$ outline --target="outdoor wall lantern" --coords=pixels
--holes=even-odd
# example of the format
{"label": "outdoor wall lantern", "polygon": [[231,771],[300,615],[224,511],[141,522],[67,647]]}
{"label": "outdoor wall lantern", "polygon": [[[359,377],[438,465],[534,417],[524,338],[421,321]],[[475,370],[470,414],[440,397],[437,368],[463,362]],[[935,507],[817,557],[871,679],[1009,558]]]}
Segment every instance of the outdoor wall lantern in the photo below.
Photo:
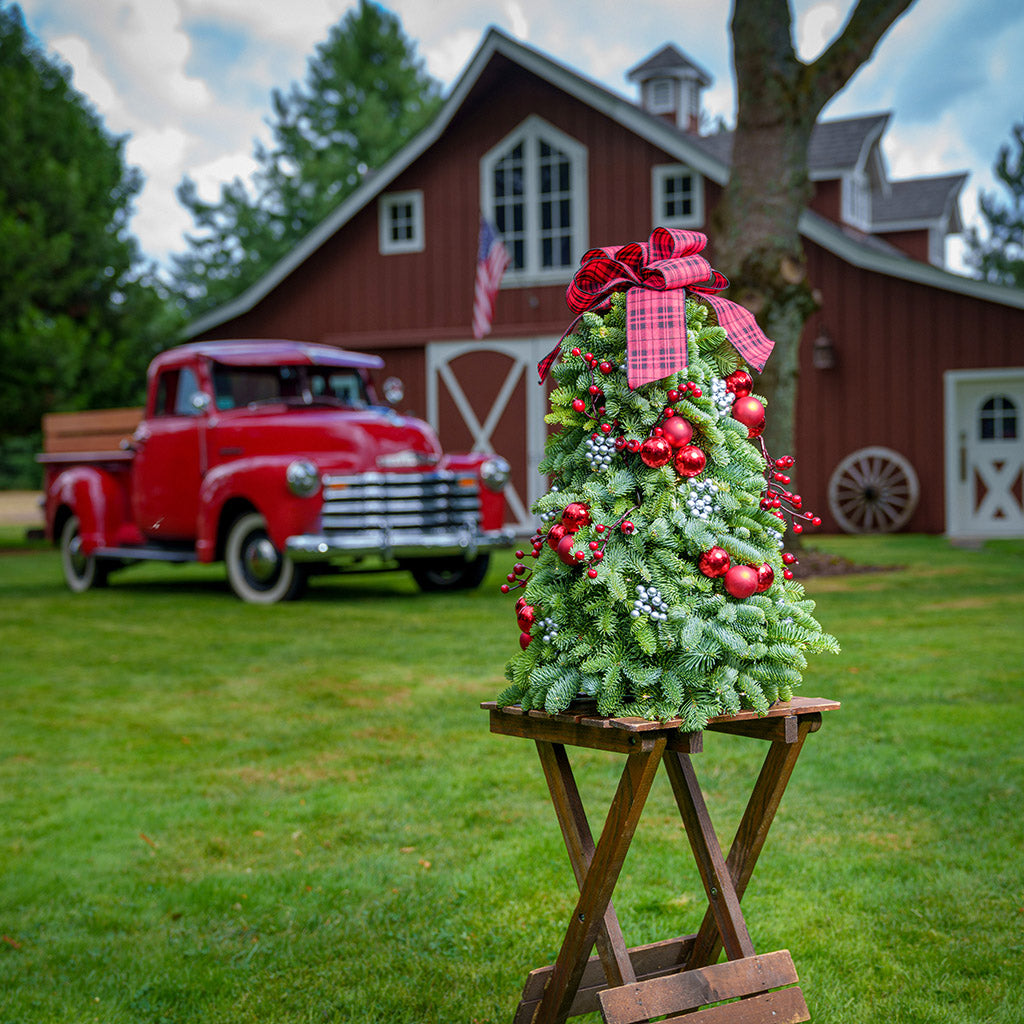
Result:
{"label": "outdoor wall lantern", "polygon": [[837,364],[837,357],[834,340],[824,328],[815,339],[813,343],[812,356],[813,366],[820,370],[830,370],[835,368]]}

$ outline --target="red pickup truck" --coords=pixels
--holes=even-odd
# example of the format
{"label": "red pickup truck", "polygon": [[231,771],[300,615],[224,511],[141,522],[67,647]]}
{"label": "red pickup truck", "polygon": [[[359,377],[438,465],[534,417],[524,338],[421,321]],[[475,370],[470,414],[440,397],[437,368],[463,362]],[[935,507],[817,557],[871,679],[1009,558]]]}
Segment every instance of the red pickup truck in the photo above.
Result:
{"label": "red pickup truck", "polygon": [[444,455],[434,431],[425,423],[379,403],[370,372],[383,366],[381,359],[322,345],[260,340],[191,343],[160,354],[149,367],[147,403],[136,429],[115,451],[46,453],[37,457],[45,468],[45,517],[48,537],[59,546],[66,583],[75,593],[105,584],[110,571],[141,560],[225,562],[231,589],[246,602],[269,603],[298,596],[307,577],[317,571],[374,567],[408,569],[424,590],[469,588],[479,585],[488,567],[489,550],[512,541],[503,524],[507,462],[492,454]]}

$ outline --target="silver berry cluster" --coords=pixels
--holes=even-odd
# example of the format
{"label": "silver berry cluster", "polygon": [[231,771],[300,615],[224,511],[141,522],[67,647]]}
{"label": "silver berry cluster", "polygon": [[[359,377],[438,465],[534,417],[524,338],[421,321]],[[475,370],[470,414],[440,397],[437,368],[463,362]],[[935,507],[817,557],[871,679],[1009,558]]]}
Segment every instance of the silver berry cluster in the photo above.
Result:
{"label": "silver berry cluster", "polygon": [[599,472],[609,467],[616,452],[615,441],[608,434],[599,433],[588,438],[586,442],[587,456],[592,471]]}
{"label": "silver berry cluster", "polygon": [[711,398],[719,413],[723,416],[727,415],[731,412],[733,404],[735,400],[735,395],[727,389],[726,381],[721,378],[714,378],[711,383]]}
{"label": "silver berry cluster", "polygon": [[645,587],[639,583],[636,587],[637,598],[633,604],[633,608],[630,613],[631,617],[638,618],[643,614],[657,621],[667,621],[668,606],[658,589],[653,586]]}
{"label": "silver berry cluster", "polygon": [[686,499],[687,508],[692,516],[707,521],[715,509],[714,499],[718,492],[719,488],[713,481],[705,479],[697,480],[691,480]]}
{"label": "silver berry cluster", "polygon": [[776,530],[770,527],[768,527],[766,531],[770,540],[781,550],[785,545],[783,538],[783,531]]}
{"label": "silver berry cluster", "polygon": [[547,643],[552,642],[558,635],[559,630],[556,621],[550,617],[546,617],[540,620],[540,625],[542,632],[542,640]]}

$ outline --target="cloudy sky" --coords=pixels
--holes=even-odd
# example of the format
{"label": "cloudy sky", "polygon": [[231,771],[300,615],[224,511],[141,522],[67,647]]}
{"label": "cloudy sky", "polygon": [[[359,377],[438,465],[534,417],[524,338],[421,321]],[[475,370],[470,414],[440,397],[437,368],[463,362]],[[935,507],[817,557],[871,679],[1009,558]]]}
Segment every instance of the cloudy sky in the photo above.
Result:
{"label": "cloudy sky", "polygon": [[[268,139],[269,92],[304,78],[307,57],[353,4],[350,0],[19,0],[30,30],[73,68],[73,84],[91,100],[113,132],[130,136],[126,155],[147,177],[132,227],[147,254],[160,261],[184,249],[183,233],[193,225],[173,193],[185,173],[196,179],[205,198],[216,198],[221,183],[250,174],[255,139]],[[968,222],[977,215],[977,190],[996,188],[990,167],[1013,122],[1024,119],[1024,5],[1019,0],[918,0],[882,42],[873,59],[826,110],[826,117],[894,111],[883,146],[892,178],[970,171],[961,207]],[[709,71],[716,81],[704,96],[708,113],[733,121],[734,103],[726,0],[561,0],[393,0],[385,5],[397,13],[430,72],[450,87],[492,24],[631,99],[635,92],[623,73],[670,41]],[[801,57],[812,58],[841,27],[852,5],[851,0],[791,0]]]}

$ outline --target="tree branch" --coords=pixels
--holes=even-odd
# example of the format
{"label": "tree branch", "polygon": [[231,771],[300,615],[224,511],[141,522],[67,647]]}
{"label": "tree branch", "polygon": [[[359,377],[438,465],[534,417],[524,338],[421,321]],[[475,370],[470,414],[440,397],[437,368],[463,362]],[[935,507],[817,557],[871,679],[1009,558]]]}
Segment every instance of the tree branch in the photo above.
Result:
{"label": "tree branch", "polygon": [[807,66],[808,93],[813,96],[819,110],[839,91],[844,87],[852,76],[869,58],[882,37],[892,25],[912,4],[915,0],[859,0],[852,12],[842,32],[818,58]]}

